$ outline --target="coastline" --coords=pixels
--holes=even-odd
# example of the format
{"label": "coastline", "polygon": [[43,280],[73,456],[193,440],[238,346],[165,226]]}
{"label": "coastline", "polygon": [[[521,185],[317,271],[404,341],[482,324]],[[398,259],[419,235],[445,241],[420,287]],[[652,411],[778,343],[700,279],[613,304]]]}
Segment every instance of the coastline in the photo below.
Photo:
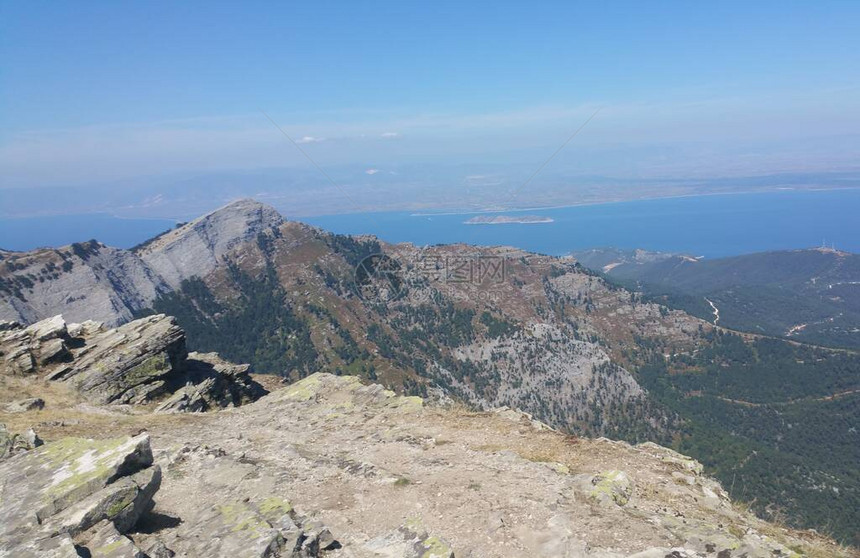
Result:
{"label": "coastline", "polygon": [[418,212],[409,214],[410,217],[424,217],[462,215],[473,215],[530,211],[539,211],[591,206],[608,205],[636,202],[718,196],[787,193],[810,192],[845,191],[860,190],[860,186],[846,186],[844,187],[808,188],[780,187],[769,189],[739,191],[683,194],[663,196],[651,196],[611,200],[580,202],[556,205],[501,209],[461,210],[451,210],[436,212]]}
{"label": "coastline", "polygon": [[476,216],[462,222],[466,225],[494,225],[517,224],[546,224],[555,222],[553,218],[543,216],[525,215],[520,217],[507,215],[499,215],[494,217]]}

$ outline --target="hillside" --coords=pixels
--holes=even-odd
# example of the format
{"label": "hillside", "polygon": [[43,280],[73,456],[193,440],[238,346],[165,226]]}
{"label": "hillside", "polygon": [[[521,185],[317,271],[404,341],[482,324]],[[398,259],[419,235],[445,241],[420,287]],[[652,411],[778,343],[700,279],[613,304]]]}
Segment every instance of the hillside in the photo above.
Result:
{"label": "hillside", "polygon": [[719,310],[719,325],[734,329],[785,337],[811,343],[843,347],[860,348],[860,256],[830,249],[815,249],[761,253],[709,260],[693,258],[688,256],[608,249],[597,249],[572,254],[581,264],[603,273],[626,286],[637,289],[666,303],[708,320],[714,321],[714,306]]}
{"label": "hillside", "polygon": [[[537,255],[506,247],[388,245],[370,237],[343,237],[282,219],[269,207],[243,200],[171,231],[134,252],[116,251],[92,242],[83,250],[72,247],[26,254],[6,254],[0,277],[8,287],[0,301],[1,316],[28,321],[60,312],[86,313],[112,324],[152,313],[171,314],[186,331],[190,349],[217,352],[233,362],[249,362],[257,370],[296,381],[318,372],[357,376],[400,392],[435,399],[453,398],[479,410],[505,406],[527,412],[552,427],[581,436],[605,436],[637,443],[652,441],[686,451],[704,463],[734,497],[748,501],[756,513],[798,526],[814,526],[845,541],[854,541],[860,506],[860,481],[856,476],[858,407],[860,356],[768,340],[746,339],[724,333],[705,321],[614,285],[570,259]],[[72,270],[56,264],[45,273],[48,259],[65,257]],[[135,280],[150,287],[137,290]]]}

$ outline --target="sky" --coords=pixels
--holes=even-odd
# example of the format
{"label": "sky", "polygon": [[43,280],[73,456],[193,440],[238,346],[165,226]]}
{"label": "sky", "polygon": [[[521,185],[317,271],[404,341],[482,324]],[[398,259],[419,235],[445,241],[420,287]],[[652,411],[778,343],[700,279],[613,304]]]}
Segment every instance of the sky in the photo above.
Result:
{"label": "sky", "polygon": [[858,169],[860,140],[860,2],[671,2],[172,2],[49,2],[4,0],[0,2],[0,187],[37,187],[110,182],[148,176],[310,165],[300,151],[279,131],[278,126],[320,166],[354,165],[368,170],[395,164],[457,162],[539,164],[589,121],[551,164],[570,173],[633,176],[724,176],[802,170]]}

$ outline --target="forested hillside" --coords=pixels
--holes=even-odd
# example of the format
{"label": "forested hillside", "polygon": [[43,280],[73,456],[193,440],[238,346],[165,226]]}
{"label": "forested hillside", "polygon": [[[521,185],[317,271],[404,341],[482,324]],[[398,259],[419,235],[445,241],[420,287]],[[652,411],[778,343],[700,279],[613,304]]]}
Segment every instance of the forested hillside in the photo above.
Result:
{"label": "forested hillside", "polygon": [[599,249],[574,253],[578,261],[629,288],[641,291],[654,299],[713,322],[716,318],[714,307],[718,310],[719,325],[734,329],[780,336],[816,344],[840,347],[860,348],[860,256],[835,250],[817,249],[761,253],[710,260],[686,256],[610,249]]}
{"label": "forested hillside", "polygon": [[711,334],[712,344],[695,355],[665,357],[654,353],[650,362],[639,369],[638,380],[654,399],[686,419],[681,436],[674,445],[678,450],[699,458],[736,498],[748,502],[759,515],[794,524],[817,524],[819,529],[857,545],[860,520],[860,477],[856,468],[860,460],[860,359],[856,354],[795,345],[773,339],[760,339],[750,342],[733,333]]}

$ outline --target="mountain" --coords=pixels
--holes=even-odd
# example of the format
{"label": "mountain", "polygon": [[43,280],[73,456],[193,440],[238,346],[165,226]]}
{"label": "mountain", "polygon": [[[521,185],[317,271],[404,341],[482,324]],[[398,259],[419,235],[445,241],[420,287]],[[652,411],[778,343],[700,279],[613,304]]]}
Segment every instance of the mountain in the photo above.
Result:
{"label": "mountain", "polygon": [[106,246],[95,240],[54,249],[42,249],[25,253],[0,251],[0,319],[32,322],[60,314],[73,321],[96,320],[113,326],[128,321],[136,312],[149,307],[158,296],[177,288],[184,279],[208,274],[216,268],[220,259],[233,248],[283,223],[281,216],[272,208],[247,200],[242,200],[152,239],[132,250],[122,250]]}
{"label": "mountain", "polygon": [[478,410],[506,407],[526,412],[554,428],[581,436],[605,436],[639,443],[650,441],[673,447],[701,460],[734,497],[747,501],[756,513],[798,526],[815,526],[847,542],[855,539],[860,518],[858,399],[860,395],[860,358],[856,353],[794,344],[773,338],[739,335],[612,283],[570,258],[555,258],[504,247],[391,245],[370,237],[345,237],[281,219],[273,209],[243,199],[128,251],[113,250],[94,242],[54,250],[3,254],[0,316],[27,321],[60,313],[87,313],[113,324],[156,312],[173,316],[186,333],[189,349],[219,353],[225,358],[294,381],[322,372],[355,376],[397,391],[434,400],[452,398]]}
{"label": "mountain", "polygon": [[803,250],[770,252],[709,260],[689,256],[609,249],[600,249],[578,252],[572,255],[583,265],[601,272],[625,286],[639,290],[663,302],[710,321],[719,320],[718,324],[733,329],[786,337],[800,341],[842,347],[860,348],[860,255],[824,248]]}

